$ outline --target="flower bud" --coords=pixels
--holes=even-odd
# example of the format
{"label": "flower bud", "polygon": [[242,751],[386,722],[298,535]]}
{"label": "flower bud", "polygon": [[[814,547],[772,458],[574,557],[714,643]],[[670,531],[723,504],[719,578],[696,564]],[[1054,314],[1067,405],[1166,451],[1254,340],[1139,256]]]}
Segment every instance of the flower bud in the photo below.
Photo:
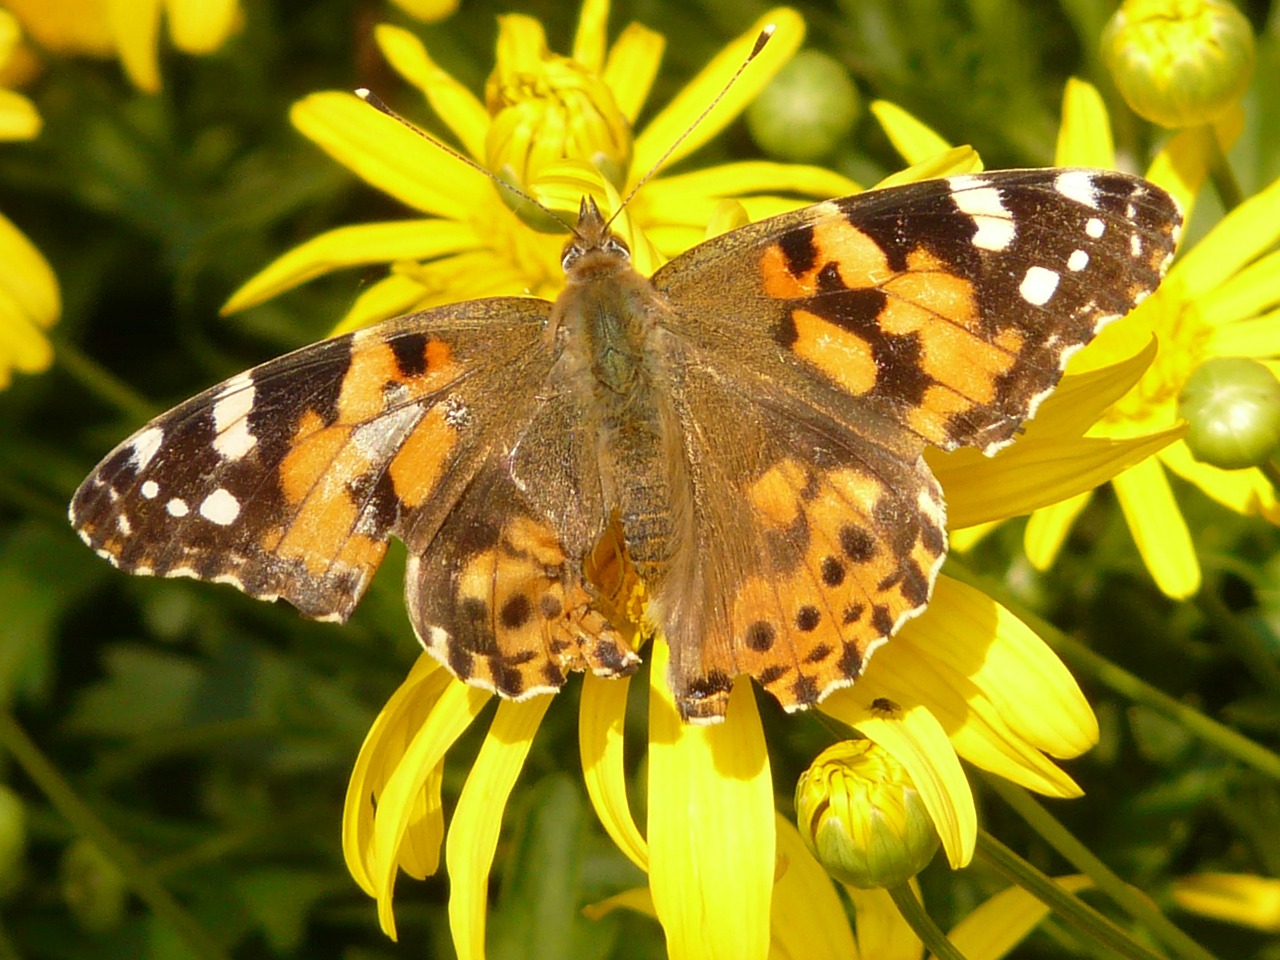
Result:
{"label": "flower bud", "polygon": [[1250,22],[1227,0],[1126,0],[1108,22],[1101,43],[1104,59],[1122,96],[1136,114],[1167,127],[1184,127],[1213,122],[1239,101],[1250,81],[1254,63],[1254,39]]}
{"label": "flower bud", "polygon": [[1219,357],[1209,359],[1194,371],[1186,382],[1179,397],[1178,413],[1190,425],[1186,440],[1194,459],[1224,469],[1240,469],[1262,465],[1280,449],[1280,383],[1266,366],[1249,358]]}
{"label": "flower bud", "polygon": [[820,754],[798,781],[795,800],[798,825],[805,844],[832,877],[858,888],[895,887],[904,883],[930,863],[940,841],[926,808],[906,770],[886,751],[867,739],[838,742]]}
{"label": "flower bud", "polygon": [[[601,172],[616,188],[624,187],[631,159],[632,139],[630,124],[617,105],[609,88],[601,78],[572,59],[549,52],[540,23],[522,15],[501,17],[497,64],[486,85],[486,102],[492,119],[486,138],[486,159],[489,169],[507,183],[525,191],[548,165],[566,158],[585,160]],[[518,215],[528,206],[527,202],[514,207]]]}
{"label": "flower bud", "polygon": [[116,928],[124,917],[127,891],[125,880],[118,868],[98,847],[87,841],[80,840],[71,845],[64,853],[61,865],[61,878],[62,895],[70,912],[81,927],[88,932],[103,932]]}
{"label": "flower bud", "polygon": [[746,113],[746,121],[752,137],[764,152],[778,159],[793,162],[811,162],[831,154],[850,134],[860,112],[859,94],[843,65],[820,51],[808,50],[799,53],[784,66],[751,104]]}

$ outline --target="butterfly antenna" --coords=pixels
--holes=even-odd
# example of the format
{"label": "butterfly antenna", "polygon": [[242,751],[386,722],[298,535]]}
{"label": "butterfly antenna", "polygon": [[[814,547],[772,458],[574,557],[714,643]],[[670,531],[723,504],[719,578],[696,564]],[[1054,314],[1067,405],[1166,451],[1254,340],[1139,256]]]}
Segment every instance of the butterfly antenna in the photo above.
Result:
{"label": "butterfly antenna", "polygon": [[537,200],[519,188],[503,180],[491,171],[463,153],[431,135],[394,110],[368,88],[359,88],[354,91],[355,95],[380,112],[393,119],[454,159],[480,173],[494,182],[501,190],[505,190],[528,202],[563,226],[572,234],[575,229]]}
{"label": "butterfly antenna", "polygon": [[775,32],[775,24],[768,24],[761,30],[751,50],[724,85],[698,116],[670,146],[626,195],[606,225],[611,224],[643,186],[658,172],[673,153],[719,104],[749,65],[763,50]]}

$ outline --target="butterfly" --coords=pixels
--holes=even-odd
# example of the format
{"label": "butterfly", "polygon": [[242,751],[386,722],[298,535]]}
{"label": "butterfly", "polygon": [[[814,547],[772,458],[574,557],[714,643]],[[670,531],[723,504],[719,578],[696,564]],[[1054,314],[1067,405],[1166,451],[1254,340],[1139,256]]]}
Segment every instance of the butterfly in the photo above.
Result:
{"label": "butterfly", "polygon": [[312,619],[343,621],[353,612],[394,534],[407,544],[406,609],[421,644],[459,679],[516,700],[558,690],[574,670],[610,677],[631,674],[640,662],[589,572],[593,551],[612,534],[647,593],[645,620],[671,647],[669,686],[686,721],[722,719],[734,677],[749,673],[789,711],[808,707],[859,677],[873,651],[926,606],[947,548],[944,495],[922,456],[926,447],[1001,449],[1058,382],[1068,356],[1155,289],[1175,250],[1182,215],[1169,195],[1138,177],[1102,170],[1037,168],[964,175],[875,190],[775,216],[708,240],[643,278],[593,199],[586,198],[563,256],[565,288],[554,302],[522,296],[484,299],[426,310],[298,350],[220,383],[151,422],[108,454],[74,494],[70,520],[91,548],[126,572],[230,583],[256,598],[284,598]]}

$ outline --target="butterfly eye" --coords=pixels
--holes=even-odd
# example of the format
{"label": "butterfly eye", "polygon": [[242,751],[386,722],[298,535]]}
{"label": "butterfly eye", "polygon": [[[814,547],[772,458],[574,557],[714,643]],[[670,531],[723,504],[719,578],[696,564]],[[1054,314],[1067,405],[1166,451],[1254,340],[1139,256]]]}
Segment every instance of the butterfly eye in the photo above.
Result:
{"label": "butterfly eye", "polygon": [[628,259],[630,258],[630,249],[626,242],[621,238],[613,235],[610,235],[603,245],[606,252],[613,253]]}
{"label": "butterfly eye", "polygon": [[566,243],[562,251],[562,269],[567,272],[583,254],[583,248],[579,240],[575,238]]}

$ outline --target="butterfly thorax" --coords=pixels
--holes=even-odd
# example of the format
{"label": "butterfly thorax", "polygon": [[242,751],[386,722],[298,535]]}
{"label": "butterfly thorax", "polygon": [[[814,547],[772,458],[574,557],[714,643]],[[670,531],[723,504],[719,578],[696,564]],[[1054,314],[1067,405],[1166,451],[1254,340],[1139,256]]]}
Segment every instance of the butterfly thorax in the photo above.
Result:
{"label": "butterfly thorax", "polygon": [[672,559],[689,544],[688,505],[692,496],[681,433],[669,389],[679,370],[679,344],[660,322],[668,307],[649,281],[633,270],[627,246],[610,232],[594,203],[585,200],[576,234],[565,250],[566,287],[554,306],[551,325],[560,347],[569,388],[579,396],[582,410],[591,411],[600,470],[604,516],[618,515],[630,558],[652,591],[666,581]]}

